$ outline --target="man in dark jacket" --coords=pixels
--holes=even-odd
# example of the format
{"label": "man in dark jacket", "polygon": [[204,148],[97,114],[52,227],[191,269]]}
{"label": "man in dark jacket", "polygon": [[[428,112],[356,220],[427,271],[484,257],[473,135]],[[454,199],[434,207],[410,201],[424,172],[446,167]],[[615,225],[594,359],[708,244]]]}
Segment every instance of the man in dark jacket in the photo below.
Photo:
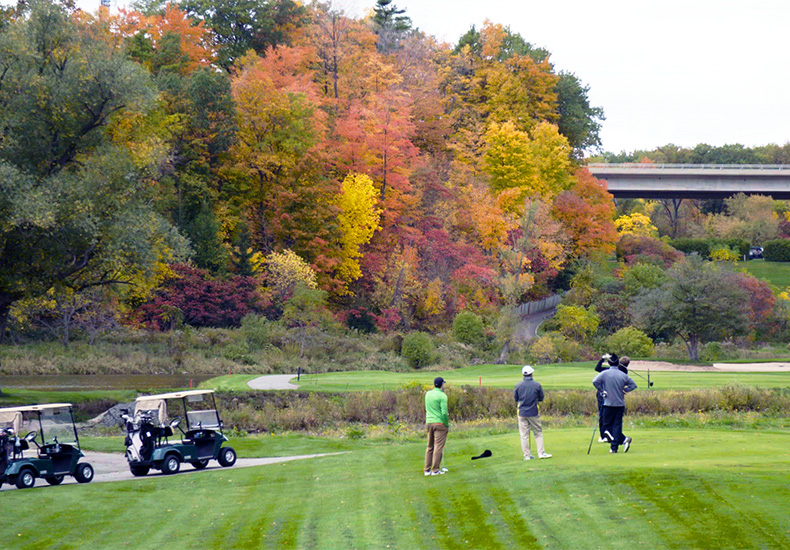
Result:
{"label": "man in dark jacket", "polygon": [[[630,358],[624,355],[622,363],[616,354],[607,354],[603,355],[595,367],[595,371],[600,373],[611,367],[616,367],[624,373],[628,374],[627,368],[630,363]],[[599,413],[599,431],[600,435],[598,443],[609,443],[610,441],[604,432],[603,419],[603,409],[604,399],[600,391],[596,391],[596,395]],[[607,364],[603,365],[606,360]]]}
{"label": "man in dark jacket", "polygon": [[622,356],[619,361],[617,366],[613,366],[603,371],[594,378],[593,384],[604,399],[603,410],[603,433],[610,439],[610,453],[617,453],[620,445],[624,446],[624,453],[630,449],[632,439],[622,434],[622,424],[625,407],[624,394],[637,388],[636,383],[618,367],[622,365],[625,370],[630,362],[629,357]]}
{"label": "man in dark jacket", "polygon": [[534,381],[532,377],[534,370],[531,366],[525,365],[522,369],[523,380],[514,387],[514,399],[518,405],[518,420],[522,451],[526,461],[533,458],[530,452],[530,429],[534,432],[535,439],[538,452],[538,458],[551,458],[552,455],[545,452],[542,434],[542,428],[538,411],[538,403],[544,400],[544,396],[541,384]]}

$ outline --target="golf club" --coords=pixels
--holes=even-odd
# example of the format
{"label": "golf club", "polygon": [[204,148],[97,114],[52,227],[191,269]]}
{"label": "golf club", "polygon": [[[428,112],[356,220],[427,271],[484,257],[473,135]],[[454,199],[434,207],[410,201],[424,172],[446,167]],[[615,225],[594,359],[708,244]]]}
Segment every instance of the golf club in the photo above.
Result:
{"label": "golf club", "polygon": [[480,455],[471,457],[472,460],[489,457],[492,456],[492,452],[490,450],[486,449]]}
{"label": "golf club", "polygon": [[650,380],[650,374],[648,369],[648,374],[647,378],[643,375],[642,375],[637,371],[633,370],[629,370],[629,373],[636,374],[643,379],[647,380],[648,384],[648,387],[652,387],[654,384],[654,382]]}
{"label": "golf club", "polygon": [[598,427],[594,421],[594,424],[591,438],[587,453],[589,456],[596,433]]}

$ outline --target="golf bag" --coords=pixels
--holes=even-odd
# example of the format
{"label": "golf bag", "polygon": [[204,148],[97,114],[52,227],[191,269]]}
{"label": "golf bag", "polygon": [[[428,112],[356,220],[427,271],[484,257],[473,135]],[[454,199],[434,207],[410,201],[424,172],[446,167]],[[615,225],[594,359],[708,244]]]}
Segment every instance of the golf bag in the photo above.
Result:
{"label": "golf bag", "polygon": [[0,431],[0,476],[3,475],[9,463],[13,457],[13,434],[8,430],[4,429]]}
{"label": "golf bag", "polygon": [[130,462],[149,461],[155,448],[161,429],[153,424],[152,416],[139,412],[132,418],[127,415],[123,415],[124,420],[127,433],[125,440],[127,458]]}

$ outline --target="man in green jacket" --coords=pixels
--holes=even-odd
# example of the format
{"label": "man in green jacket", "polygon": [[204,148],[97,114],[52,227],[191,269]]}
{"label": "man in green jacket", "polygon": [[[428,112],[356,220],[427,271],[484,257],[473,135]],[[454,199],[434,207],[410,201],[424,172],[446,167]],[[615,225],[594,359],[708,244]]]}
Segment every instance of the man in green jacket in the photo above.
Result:
{"label": "man in green jacket", "polygon": [[426,424],[428,439],[424,470],[424,476],[445,474],[446,469],[441,468],[442,455],[449,429],[449,422],[448,399],[443,390],[445,382],[441,376],[434,379],[434,388],[425,394]]}

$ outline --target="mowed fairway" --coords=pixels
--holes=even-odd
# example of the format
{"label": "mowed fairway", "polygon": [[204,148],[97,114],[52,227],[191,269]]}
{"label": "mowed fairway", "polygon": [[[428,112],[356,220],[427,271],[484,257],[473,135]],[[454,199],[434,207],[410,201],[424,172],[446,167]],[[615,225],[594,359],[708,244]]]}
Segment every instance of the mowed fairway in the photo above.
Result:
{"label": "mowed fairway", "polygon": [[[432,372],[415,371],[410,372],[356,371],[303,375],[298,383],[294,377],[290,383],[298,384],[301,390],[333,392],[375,390],[393,390],[414,382],[431,387],[434,377],[441,375],[452,386],[466,385],[511,388],[522,379],[519,365],[479,365],[460,368],[452,371]],[[760,373],[659,371],[650,373],[650,378],[654,383],[653,390],[677,390],[721,387],[730,384],[737,384],[767,388],[776,387],[790,387],[790,372],[766,372]],[[596,374],[593,363],[568,363],[536,366],[534,378],[546,389],[590,389],[592,380]],[[246,383],[256,375],[233,375],[214,378],[202,383],[201,387],[223,390],[250,390]],[[647,381],[640,376],[646,377],[648,373],[632,371],[631,376],[641,389],[648,389]]]}
{"label": "mowed fairway", "polygon": [[[348,454],[252,468],[216,470],[124,482],[50,487],[3,492],[2,547],[21,549],[159,549],[356,548],[595,549],[672,548],[683,549],[790,548],[790,459],[789,428],[754,431],[714,430],[627,429],[635,444],[628,454],[609,455],[605,445],[596,444],[587,456],[590,429],[546,429],[546,447],[553,459],[523,462],[516,434],[477,436],[450,433],[445,464],[451,471],[443,476],[422,476],[423,442],[394,443],[348,442]],[[487,448],[493,451],[492,458],[469,460]]]}

